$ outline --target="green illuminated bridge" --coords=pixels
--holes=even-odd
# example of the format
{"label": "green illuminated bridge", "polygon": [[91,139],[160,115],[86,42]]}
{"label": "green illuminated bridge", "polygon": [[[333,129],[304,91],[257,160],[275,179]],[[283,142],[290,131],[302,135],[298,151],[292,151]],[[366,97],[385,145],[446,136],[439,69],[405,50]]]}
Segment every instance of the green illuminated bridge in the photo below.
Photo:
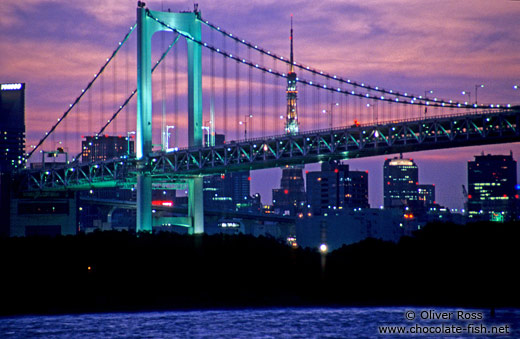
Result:
{"label": "green illuminated bridge", "polygon": [[[14,177],[13,188],[19,192],[73,191],[109,187],[135,187],[137,195],[137,231],[152,231],[152,186],[161,183],[188,190],[188,224],[196,234],[204,231],[202,176],[213,174],[312,163],[337,159],[342,160],[388,154],[520,141],[519,125],[520,107],[509,104],[483,104],[477,102],[477,85],[474,94],[475,101],[444,100],[440,98],[387,89],[342,77],[295,62],[291,45],[291,57],[287,58],[260,47],[203,19],[196,5],[195,11],[178,13],[152,11],[139,1],[136,22],[98,72],[57,121],[28,154],[28,159],[42,146],[70,114],[103,73],[133,32],[137,30],[137,86],[95,135],[101,135],[136,96],[136,130],[124,132],[136,135],[135,155],[102,162],[81,163],[78,156],[69,164],[58,167],[21,171]],[[187,108],[184,118],[187,123],[187,147],[168,153],[168,127],[165,123],[165,104],[163,98],[163,125],[160,132],[163,152],[154,152],[152,142],[152,74],[180,38],[186,41]],[[156,62],[152,63],[152,36],[159,31],[174,33],[172,42]],[[234,66],[235,102],[234,118],[228,116],[227,97],[227,62]],[[232,42],[233,53],[203,39],[202,27]],[[247,101],[248,109],[240,106],[240,68],[248,71]],[[215,132],[239,135],[244,127],[244,140],[229,141],[219,146],[215,145]],[[266,105],[266,93],[271,89],[274,103],[281,93],[287,95],[287,109]],[[224,80],[222,106],[215,109],[215,80],[219,77]],[[210,97],[209,112],[203,112],[203,94]],[[216,75],[215,56],[222,60],[222,72]],[[264,135],[285,131],[282,135],[254,138],[254,132]],[[349,125],[350,118],[373,123]],[[203,60],[209,60],[210,72],[203,72]],[[209,91],[202,86],[202,78],[209,79]],[[320,93],[324,93],[327,103],[320,102]],[[285,119],[285,128],[279,128],[278,123]],[[311,106],[307,98],[318,98]],[[258,124],[252,125],[253,111]],[[286,82],[287,88],[277,86],[280,82]],[[205,129],[209,140],[203,140]],[[253,81],[253,73],[259,76]],[[324,122],[329,128],[323,129]]]}
{"label": "green illuminated bridge", "polygon": [[520,141],[519,125],[520,115],[519,107],[511,109],[469,113],[456,115],[431,117],[425,120],[419,119],[396,121],[386,123],[313,131],[292,135],[284,135],[233,142],[221,146],[207,147],[194,147],[167,153],[155,153],[141,167],[138,160],[125,158],[96,163],[77,163],[66,166],[44,170],[26,171],[20,178],[19,186],[24,190],[82,190],[101,187],[134,186],[139,171],[145,172],[151,176],[154,182],[175,182],[182,183],[190,177],[244,170],[251,170],[297,164],[304,164],[335,159],[348,159],[387,154],[479,145],[515,142]]}

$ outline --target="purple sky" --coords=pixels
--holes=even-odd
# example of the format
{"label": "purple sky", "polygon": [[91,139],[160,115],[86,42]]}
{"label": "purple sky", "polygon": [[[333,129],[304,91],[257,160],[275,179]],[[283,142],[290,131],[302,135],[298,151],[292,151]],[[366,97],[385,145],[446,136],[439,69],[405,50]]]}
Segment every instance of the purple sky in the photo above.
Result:
{"label": "purple sky", "polygon": [[[504,0],[478,0],[466,1],[434,0],[411,1],[399,0],[341,1],[241,1],[231,0],[211,1],[199,0],[198,4],[204,18],[247,40],[282,55],[288,56],[288,34],[290,13],[294,15],[296,61],[326,71],[376,86],[419,94],[431,89],[439,98],[466,100],[461,91],[470,89],[473,102],[475,84],[485,84],[478,92],[479,103],[520,103],[520,90],[514,91],[512,86],[520,83],[520,2]],[[27,86],[26,117],[28,146],[36,142],[88,83],[135,20],[136,1],[122,0],[102,1],[72,1],[2,0],[0,4],[0,82],[25,82]],[[462,208],[462,184],[466,183],[466,162],[482,152],[507,155],[511,149],[516,158],[520,152],[519,143],[407,154],[419,165],[420,183],[436,183],[438,203],[454,208]],[[382,205],[382,174],[383,156],[350,161],[351,168],[369,171],[370,201],[373,206]],[[280,169],[272,169],[252,173],[252,193],[261,192],[264,202],[271,202],[270,189],[279,185]],[[111,105],[125,96],[125,83],[112,88],[110,72],[104,85],[107,93],[93,105],[92,112],[96,111],[102,99],[108,113]],[[67,131],[88,134],[88,123],[94,131],[102,118],[87,120],[88,104],[82,103],[78,113],[81,118],[68,122]],[[194,1],[146,1],[150,9],[192,10]],[[118,61],[117,79],[125,76],[124,58]],[[122,120],[113,133],[126,134],[126,125]],[[129,71],[130,91],[135,83],[135,68]],[[135,60],[135,49],[128,52],[130,63]]]}

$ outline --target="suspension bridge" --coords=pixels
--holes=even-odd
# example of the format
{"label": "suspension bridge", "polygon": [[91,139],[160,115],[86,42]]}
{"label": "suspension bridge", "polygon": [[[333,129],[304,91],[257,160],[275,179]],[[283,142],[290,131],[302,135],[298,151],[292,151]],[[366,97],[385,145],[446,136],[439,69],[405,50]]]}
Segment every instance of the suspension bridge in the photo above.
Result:
{"label": "suspension bridge", "polygon": [[[204,232],[202,176],[228,172],[297,165],[337,159],[348,159],[387,154],[520,141],[519,125],[520,107],[501,103],[485,104],[477,102],[452,100],[394,90],[350,79],[295,62],[292,47],[293,37],[291,24],[291,55],[285,57],[244,39],[204,19],[196,7],[193,12],[169,12],[150,11],[140,1],[137,10],[137,20],[93,78],[27,155],[27,159],[57,145],[76,155],[60,166],[20,170],[13,183],[18,192],[76,191],[107,187],[135,187],[137,191],[137,231],[152,231],[152,183],[172,183],[188,187],[188,216],[193,233]],[[128,139],[135,133],[136,140],[135,153],[101,161],[87,162],[80,160],[85,146],[78,145],[80,130],[100,137],[112,129],[113,135],[121,134],[121,120],[125,121],[122,135]],[[135,36],[137,81],[134,90],[129,90],[129,52],[121,52]],[[99,89],[99,127],[95,130],[92,94],[97,85]],[[125,84],[118,86],[117,55],[122,55],[126,65]],[[166,84],[166,58],[170,52],[174,54],[171,87]],[[106,93],[109,82],[113,90],[113,110],[106,114]],[[158,54],[152,47],[152,36],[161,31],[161,48]],[[228,140],[217,144],[214,137],[220,133]],[[87,100],[87,112],[81,112],[80,103]],[[76,120],[75,133],[70,132],[70,122]],[[160,79],[154,79],[151,74],[161,69]],[[170,34],[171,43],[165,44],[165,31]],[[178,61],[183,52],[185,63]],[[170,129],[175,131],[172,143]],[[161,89],[152,91],[152,84]],[[170,94],[174,101],[166,102]]]}

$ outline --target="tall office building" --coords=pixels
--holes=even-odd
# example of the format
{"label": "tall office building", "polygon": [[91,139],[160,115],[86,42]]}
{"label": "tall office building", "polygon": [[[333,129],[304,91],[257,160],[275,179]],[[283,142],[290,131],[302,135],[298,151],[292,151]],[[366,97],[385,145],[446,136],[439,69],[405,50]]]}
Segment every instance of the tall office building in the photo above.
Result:
{"label": "tall office building", "polygon": [[304,181],[301,167],[295,167],[287,166],[282,169],[282,175],[280,187],[272,190],[273,205],[276,212],[283,215],[295,215],[304,208],[306,199]]}
{"label": "tall office building", "polygon": [[232,172],[220,175],[206,176],[203,179],[203,192],[204,206],[209,210],[227,210],[231,211],[246,210],[251,206],[250,187],[250,180],[249,171],[242,171],[240,172]]}
{"label": "tall office building", "polygon": [[82,162],[104,161],[134,153],[134,141],[129,139],[128,137],[103,135],[105,136],[87,136],[83,142],[82,140]]}
{"label": "tall office building", "polygon": [[510,155],[485,155],[475,156],[475,161],[468,161],[468,218],[475,220],[492,220],[497,221],[510,220],[516,218],[517,210],[516,211],[518,197],[517,192],[517,164],[511,153]]}
{"label": "tall office building", "polygon": [[0,173],[8,173],[14,170],[25,166],[24,154],[25,150],[25,83],[11,83],[9,84],[0,84]]}
{"label": "tall office building", "polygon": [[418,199],[426,208],[426,206],[430,206],[435,204],[435,185],[425,184],[419,184],[418,187]]}
{"label": "tall office building", "polygon": [[[204,206],[209,210],[230,210],[234,211],[243,210],[249,210],[252,204],[252,199],[250,195],[250,171],[242,171],[240,172],[233,172],[220,175],[206,176],[203,179],[203,192]],[[215,134],[215,146],[225,144],[225,136],[222,134]]]}
{"label": "tall office building", "polygon": [[307,172],[306,178],[307,188],[307,205],[310,205],[310,211],[315,215],[321,215],[331,209],[356,208],[369,208],[368,197],[368,173],[363,171],[350,171],[348,165],[337,162],[324,162],[321,166],[321,171]]}
{"label": "tall office building", "polygon": [[403,159],[402,156],[400,158],[386,159],[384,165],[383,171],[384,179],[384,207],[387,208],[408,206],[417,204],[419,199],[418,190],[418,168],[412,159]]}

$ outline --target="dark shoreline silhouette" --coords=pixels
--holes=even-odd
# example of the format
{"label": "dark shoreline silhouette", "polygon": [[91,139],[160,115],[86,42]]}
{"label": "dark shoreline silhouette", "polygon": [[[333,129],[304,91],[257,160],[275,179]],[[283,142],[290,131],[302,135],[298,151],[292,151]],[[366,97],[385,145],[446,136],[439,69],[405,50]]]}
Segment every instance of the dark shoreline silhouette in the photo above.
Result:
{"label": "dark shoreline silhouette", "polygon": [[99,232],[54,238],[36,237],[0,239],[2,300],[0,304],[0,315],[133,311],[183,309],[313,306],[348,306],[425,305],[492,308],[520,306],[520,294],[512,274],[517,266],[520,222],[496,223],[483,222],[463,226],[445,223],[429,224],[412,237],[404,237],[397,244],[370,238],[327,254],[324,261],[317,249],[294,249],[272,238],[235,235],[192,236],[167,233],[134,235],[126,232]]}

